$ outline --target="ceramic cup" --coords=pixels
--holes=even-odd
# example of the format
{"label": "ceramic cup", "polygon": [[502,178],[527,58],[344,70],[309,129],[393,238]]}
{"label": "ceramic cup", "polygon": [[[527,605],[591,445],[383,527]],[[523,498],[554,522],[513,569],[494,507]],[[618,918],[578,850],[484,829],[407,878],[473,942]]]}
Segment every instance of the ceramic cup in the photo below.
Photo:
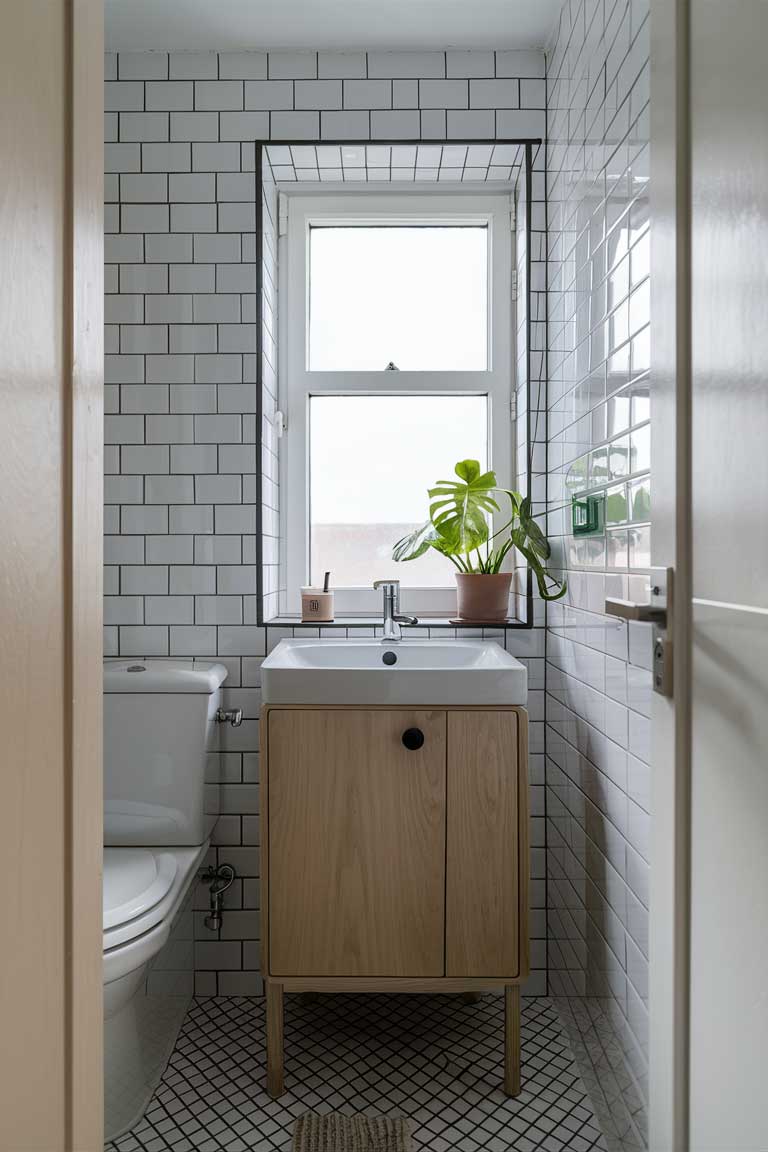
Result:
{"label": "ceramic cup", "polygon": [[302,622],[334,622],[334,591],[325,591],[319,588],[306,587],[301,589],[301,612]]}

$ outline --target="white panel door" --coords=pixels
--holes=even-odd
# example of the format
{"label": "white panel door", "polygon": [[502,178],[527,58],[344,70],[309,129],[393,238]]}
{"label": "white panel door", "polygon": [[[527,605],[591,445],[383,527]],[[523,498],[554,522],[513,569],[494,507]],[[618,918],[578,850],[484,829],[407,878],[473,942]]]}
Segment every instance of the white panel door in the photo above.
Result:
{"label": "white panel door", "polygon": [[763,1152],[768,1148],[768,1114],[765,1079],[768,1032],[768,463],[768,325],[765,318],[768,289],[768,5],[764,0],[692,0],[690,14],[692,486],[693,618],[692,643],[690,1103],[690,1148],[698,1152]]}
{"label": "white panel door", "polygon": [[764,1152],[768,1147],[768,1108],[765,1101],[765,1054],[768,1037],[768,884],[768,329],[765,304],[768,286],[768,2],[754,0],[652,0],[652,229],[654,564],[675,566],[673,701],[654,696],[650,1014],[650,1147],[653,1152]]}

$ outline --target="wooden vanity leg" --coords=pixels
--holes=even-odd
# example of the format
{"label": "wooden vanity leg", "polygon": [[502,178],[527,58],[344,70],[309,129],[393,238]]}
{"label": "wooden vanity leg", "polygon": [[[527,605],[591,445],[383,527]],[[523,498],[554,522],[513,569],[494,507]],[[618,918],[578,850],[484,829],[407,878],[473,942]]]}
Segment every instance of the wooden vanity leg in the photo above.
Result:
{"label": "wooden vanity leg", "polygon": [[284,1090],[283,1016],[284,997],[282,984],[269,981],[266,984],[266,1046],[267,1068],[267,1091],[270,1097],[275,1098],[281,1096]]}
{"label": "wooden vanity leg", "polygon": [[520,1020],[520,990],[519,985],[505,985],[505,1063],[504,1086],[505,1094],[512,1097],[518,1096],[521,1090],[521,1043]]}

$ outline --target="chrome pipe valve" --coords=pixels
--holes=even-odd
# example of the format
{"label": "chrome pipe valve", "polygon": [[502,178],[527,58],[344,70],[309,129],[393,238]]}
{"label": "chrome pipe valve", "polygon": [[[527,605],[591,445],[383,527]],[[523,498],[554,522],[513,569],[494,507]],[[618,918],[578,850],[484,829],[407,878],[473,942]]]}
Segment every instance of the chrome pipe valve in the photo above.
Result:
{"label": "chrome pipe valve", "polygon": [[216,719],[218,723],[228,723],[233,727],[238,727],[242,724],[243,716],[242,708],[234,708],[228,709],[218,708],[216,715]]}

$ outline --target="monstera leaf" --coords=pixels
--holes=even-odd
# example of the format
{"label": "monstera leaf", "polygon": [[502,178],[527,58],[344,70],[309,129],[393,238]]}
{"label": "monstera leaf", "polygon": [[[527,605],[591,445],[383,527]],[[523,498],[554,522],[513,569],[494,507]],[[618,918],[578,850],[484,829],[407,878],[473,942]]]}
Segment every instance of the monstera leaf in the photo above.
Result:
{"label": "monstera leaf", "polygon": [[492,494],[497,488],[495,472],[489,471],[481,474],[480,463],[475,460],[464,460],[456,464],[455,471],[460,480],[439,480],[433,488],[429,489],[431,521],[452,555],[469,553],[485,543],[489,537],[488,517],[500,507]]}
{"label": "monstera leaf", "polygon": [[[567,586],[545,567],[551,553],[549,542],[533,517],[530,498],[497,486],[495,472],[481,472],[479,461],[468,459],[456,463],[455,473],[459,480],[439,480],[429,491],[431,519],[395,544],[392,554],[394,561],[414,560],[433,549],[448,557],[460,572],[487,574],[499,573],[510,550],[516,548],[526,560],[536,580],[541,598],[554,601],[565,595]],[[509,499],[508,519],[494,530],[491,526],[493,514],[500,512],[500,497]]]}
{"label": "monstera leaf", "polygon": [[535,554],[542,560],[548,560],[551,554],[551,549],[548,541],[531,514],[531,502],[529,497],[525,497],[519,504],[519,514],[520,526],[526,535],[528,544]]}
{"label": "monstera leaf", "polygon": [[461,557],[486,543],[489,538],[488,516],[498,509],[498,505],[491,493],[496,489],[496,477],[494,472],[481,473],[479,462],[472,460],[458,462],[454,469],[459,480],[440,480],[428,493],[430,500],[430,520],[396,543],[392,554],[394,561],[406,561],[416,559],[432,548],[458,561],[458,566],[463,568]]}
{"label": "monstera leaf", "polygon": [[431,547],[440,550],[438,546],[441,542],[441,538],[431,521],[428,521],[407,536],[399,540],[394,546],[392,552],[392,557],[394,561],[402,562],[416,559],[425,554]]}
{"label": "monstera leaf", "polygon": [[392,557],[395,561],[402,562],[416,559],[424,554],[431,548],[452,559],[460,569],[465,568],[460,556],[454,556],[450,549],[449,544],[440,535],[430,520],[426,522],[411,533],[400,540],[393,546]]}
{"label": "monstera leaf", "polygon": [[534,577],[542,600],[558,600],[566,594],[568,587],[564,580],[560,581],[542,563],[527,531],[523,528],[513,528],[510,537],[515,547],[522,556],[527,560]]}

